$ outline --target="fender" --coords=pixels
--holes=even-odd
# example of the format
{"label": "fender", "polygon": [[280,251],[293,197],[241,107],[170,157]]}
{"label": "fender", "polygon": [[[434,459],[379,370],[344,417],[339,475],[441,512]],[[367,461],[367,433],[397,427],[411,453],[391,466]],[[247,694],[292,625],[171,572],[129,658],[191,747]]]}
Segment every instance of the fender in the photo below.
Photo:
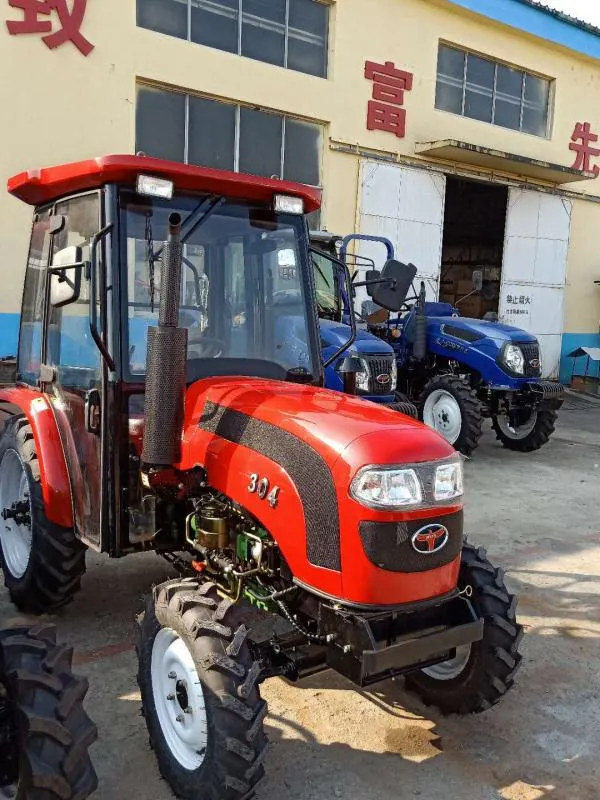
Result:
{"label": "fender", "polygon": [[63,527],[69,528],[73,527],[72,497],[69,477],[63,452],[63,448],[53,411],[45,395],[38,391],[24,387],[12,387],[0,390],[0,407],[8,405],[10,414],[23,414],[31,425],[40,467],[40,474],[45,512],[50,521]]}

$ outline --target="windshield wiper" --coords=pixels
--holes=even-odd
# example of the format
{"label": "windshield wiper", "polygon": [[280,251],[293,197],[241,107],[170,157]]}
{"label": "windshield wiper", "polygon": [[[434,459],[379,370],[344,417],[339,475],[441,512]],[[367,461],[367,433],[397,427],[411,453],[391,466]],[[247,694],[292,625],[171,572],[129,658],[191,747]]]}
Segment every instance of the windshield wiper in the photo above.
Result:
{"label": "windshield wiper", "polygon": [[[201,224],[204,224],[216,209],[225,202],[224,196],[212,196],[200,202],[198,206],[186,217],[182,224],[181,231],[181,245],[185,244],[192,235],[199,228]],[[159,260],[163,252],[164,246],[162,246],[152,254],[155,261]]]}

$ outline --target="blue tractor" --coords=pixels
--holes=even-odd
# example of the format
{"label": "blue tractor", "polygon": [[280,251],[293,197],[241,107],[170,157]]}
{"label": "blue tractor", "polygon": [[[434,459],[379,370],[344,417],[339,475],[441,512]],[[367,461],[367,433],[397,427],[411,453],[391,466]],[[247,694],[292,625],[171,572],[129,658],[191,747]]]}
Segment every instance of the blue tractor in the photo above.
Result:
{"label": "blue tractor", "polygon": [[[425,283],[410,296],[407,290],[403,310],[395,317],[385,311],[387,294],[391,289],[376,269],[367,270],[365,282],[347,287],[344,282],[345,269],[337,272],[336,301],[343,306],[342,320],[347,322],[351,313],[357,285],[365,285],[370,299],[362,304],[360,328],[390,345],[395,353],[397,368],[397,391],[416,405],[421,419],[441,434],[460,452],[469,456],[479,444],[484,419],[490,419],[497,437],[505,448],[529,453],[546,444],[554,431],[559,410],[564,400],[564,387],[556,381],[543,380],[540,347],[536,337],[520,329],[498,323],[495,318],[481,320],[461,317],[459,309],[447,303],[425,301]],[[393,258],[393,246],[388,240],[378,237],[350,236],[342,239],[327,233],[329,253],[336,249],[340,260],[347,261],[347,248],[350,240],[367,238],[385,245],[389,258]],[[417,272],[415,265],[405,265],[407,279],[402,291],[413,282]],[[474,273],[474,291],[481,291],[481,273]],[[313,234],[313,245],[325,247],[326,241],[319,242]]]}

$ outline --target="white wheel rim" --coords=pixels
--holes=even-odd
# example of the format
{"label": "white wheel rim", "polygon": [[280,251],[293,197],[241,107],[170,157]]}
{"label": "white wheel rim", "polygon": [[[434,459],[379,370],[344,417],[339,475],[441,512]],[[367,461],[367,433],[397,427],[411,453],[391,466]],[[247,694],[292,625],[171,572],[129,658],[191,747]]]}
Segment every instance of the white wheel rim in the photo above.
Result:
{"label": "white wheel rim", "polygon": [[[21,579],[26,571],[30,560],[32,545],[32,532],[31,525],[19,524],[13,519],[0,519],[0,541],[6,567],[15,579]],[[29,501],[29,485],[24,466],[18,453],[13,449],[6,449],[0,464],[0,510],[11,508],[14,502]]]}
{"label": "white wheel rim", "polygon": [[437,431],[452,445],[459,439],[462,427],[462,416],[460,407],[455,397],[447,391],[442,389],[436,389],[426,399],[423,410],[423,420],[425,424]]}
{"label": "white wheel rim", "polygon": [[536,425],[538,417],[538,410],[532,410],[529,417],[526,422],[515,427],[510,425],[508,416],[503,415],[497,416],[497,423],[499,428],[506,438],[513,440],[520,440],[526,438],[534,429]]}
{"label": "white wheel rim", "polygon": [[171,629],[163,628],[157,634],[153,645],[151,663],[151,676],[154,704],[160,726],[169,750],[182,767],[190,771],[197,770],[204,762],[208,740],[208,726],[204,694],[190,651],[182,639]]}
{"label": "white wheel rim", "polygon": [[445,681],[451,680],[459,676],[465,668],[469,660],[471,652],[471,645],[464,645],[456,648],[456,657],[423,669],[422,672],[426,675],[436,680]]}

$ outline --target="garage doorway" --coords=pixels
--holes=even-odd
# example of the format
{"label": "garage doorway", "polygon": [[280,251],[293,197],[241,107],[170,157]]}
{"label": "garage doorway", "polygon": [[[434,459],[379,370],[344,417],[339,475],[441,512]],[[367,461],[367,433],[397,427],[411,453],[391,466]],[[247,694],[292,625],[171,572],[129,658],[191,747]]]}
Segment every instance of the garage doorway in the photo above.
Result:
{"label": "garage doorway", "polygon": [[[451,303],[459,309],[462,316],[483,319],[486,315],[498,314],[501,284],[508,197],[508,187],[447,176],[445,202],[440,285],[440,301]],[[483,273],[483,287],[481,292],[473,292],[473,274],[477,269]]]}

